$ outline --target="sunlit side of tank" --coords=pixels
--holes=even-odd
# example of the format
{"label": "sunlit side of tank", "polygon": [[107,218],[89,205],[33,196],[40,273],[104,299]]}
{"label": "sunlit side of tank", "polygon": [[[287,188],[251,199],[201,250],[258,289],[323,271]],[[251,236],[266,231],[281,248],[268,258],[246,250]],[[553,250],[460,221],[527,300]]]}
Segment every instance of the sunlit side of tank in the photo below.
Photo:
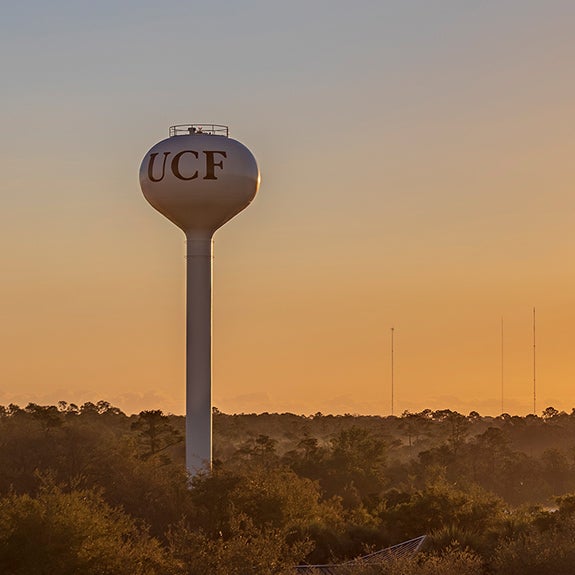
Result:
{"label": "sunlit side of tank", "polygon": [[140,170],[140,182],[144,196],[152,206],[186,232],[200,231],[210,234],[248,206],[257,193],[260,179],[256,160],[248,149],[238,141],[222,135],[195,133],[194,134],[173,136],[160,142],[150,149],[143,160]]}

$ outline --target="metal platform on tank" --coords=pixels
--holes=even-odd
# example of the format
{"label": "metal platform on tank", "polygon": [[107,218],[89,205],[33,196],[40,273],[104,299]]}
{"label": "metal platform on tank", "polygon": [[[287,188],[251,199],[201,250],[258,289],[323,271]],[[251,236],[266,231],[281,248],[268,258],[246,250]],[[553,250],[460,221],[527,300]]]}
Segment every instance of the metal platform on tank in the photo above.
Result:
{"label": "metal platform on tank", "polygon": [[191,124],[183,124],[171,126],[169,132],[170,137],[175,136],[191,135],[198,134],[217,135],[229,137],[229,130],[228,126],[215,124],[203,123],[195,123]]}

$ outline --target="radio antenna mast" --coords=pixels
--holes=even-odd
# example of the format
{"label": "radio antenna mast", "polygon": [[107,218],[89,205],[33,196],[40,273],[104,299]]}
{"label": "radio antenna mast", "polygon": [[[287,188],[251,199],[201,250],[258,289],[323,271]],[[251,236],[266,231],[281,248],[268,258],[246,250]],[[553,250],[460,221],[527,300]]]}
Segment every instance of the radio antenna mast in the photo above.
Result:
{"label": "radio antenna mast", "polygon": [[394,416],[394,327],[391,327],[391,415]]}
{"label": "radio antenna mast", "polygon": [[504,414],[504,321],[502,315],[501,320],[501,330],[500,334],[501,338],[500,344],[501,342],[501,371],[500,375],[501,383],[501,413]]}
{"label": "radio antenna mast", "polygon": [[533,412],[536,416],[537,413],[536,408],[536,311],[534,306],[533,308],[533,319],[532,323],[533,333]]}

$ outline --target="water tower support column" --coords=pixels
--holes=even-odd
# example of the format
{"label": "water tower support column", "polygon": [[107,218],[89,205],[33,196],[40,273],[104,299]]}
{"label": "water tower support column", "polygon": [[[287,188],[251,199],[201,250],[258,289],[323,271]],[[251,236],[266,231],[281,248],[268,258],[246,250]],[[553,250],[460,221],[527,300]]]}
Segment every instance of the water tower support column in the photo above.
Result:
{"label": "water tower support column", "polygon": [[196,475],[201,469],[211,468],[212,456],[212,417],[211,394],[212,366],[212,277],[213,241],[210,233],[187,232],[186,236],[187,240],[187,295],[186,328],[186,466],[190,475]]}

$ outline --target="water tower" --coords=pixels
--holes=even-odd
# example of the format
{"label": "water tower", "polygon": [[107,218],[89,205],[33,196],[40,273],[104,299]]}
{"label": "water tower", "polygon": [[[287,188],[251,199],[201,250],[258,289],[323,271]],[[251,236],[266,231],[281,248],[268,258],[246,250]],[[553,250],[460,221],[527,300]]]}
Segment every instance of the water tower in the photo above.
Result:
{"label": "water tower", "polygon": [[215,231],[250,204],[259,189],[260,176],[255,158],[243,144],[229,137],[228,127],[212,124],[189,124],[170,127],[170,137],[154,145],[145,156],[140,167],[140,183],[144,196],[153,207],[183,230],[186,236],[187,250],[186,342],[186,467],[192,476],[212,464],[212,416],[211,393],[212,363],[212,280],[213,238]]}

